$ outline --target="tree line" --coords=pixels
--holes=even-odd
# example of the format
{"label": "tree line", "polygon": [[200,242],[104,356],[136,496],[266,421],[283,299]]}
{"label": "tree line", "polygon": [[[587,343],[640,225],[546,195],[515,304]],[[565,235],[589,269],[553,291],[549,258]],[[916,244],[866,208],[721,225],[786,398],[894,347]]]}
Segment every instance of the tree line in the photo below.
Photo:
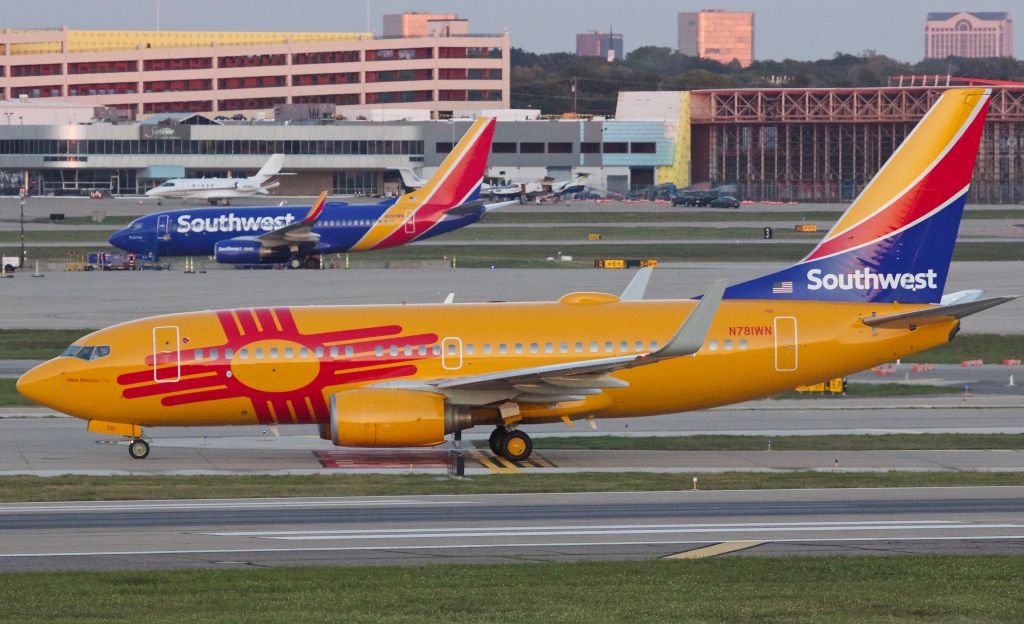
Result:
{"label": "tree line", "polygon": [[668,47],[645,46],[630,52],[624,59],[611,62],[595,57],[583,57],[570,53],[534,54],[515,47],[511,52],[511,84],[512,108],[536,108],[547,114],[562,114],[576,111],[582,114],[609,115],[614,113],[618,91],[673,91],[718,88],[789,87],[869,87],[886,86],[893,75],[946,75],[1003,80],[1024,80],[1024,61],[1011,58],[966,58],[926,59],[916,63],[904,63],[870,51],[858,55],[838,53],[832,58],[812,61],[782,60],[755,61],[745,69],[736,62],[723,64],[713,60],[682,55]]}

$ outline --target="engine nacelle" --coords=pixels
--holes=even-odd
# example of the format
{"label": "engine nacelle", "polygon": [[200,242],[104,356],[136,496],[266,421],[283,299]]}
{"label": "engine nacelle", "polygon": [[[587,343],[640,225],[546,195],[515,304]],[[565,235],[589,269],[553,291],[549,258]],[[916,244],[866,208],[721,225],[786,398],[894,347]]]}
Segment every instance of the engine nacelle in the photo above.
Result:
{"label": "engine nacelle", "polygon": [[290,254],[286,248],[267,248],[254,238],[238,237],[230,239],[219,241],[214,245],[214,257],[217,262],[229,264],[250,264],[284,262],[288,260]]}
{"label": "engine nacelle", "polygon": [[443,443],[447,434],[473,426],[469,408],[447,405],[443,395],[415,390],[384,388],[362,388],[337,393],[331,396],[330,403],[331,416],[330,425],[331,440],[336,446],[377,447],[433,446]]}

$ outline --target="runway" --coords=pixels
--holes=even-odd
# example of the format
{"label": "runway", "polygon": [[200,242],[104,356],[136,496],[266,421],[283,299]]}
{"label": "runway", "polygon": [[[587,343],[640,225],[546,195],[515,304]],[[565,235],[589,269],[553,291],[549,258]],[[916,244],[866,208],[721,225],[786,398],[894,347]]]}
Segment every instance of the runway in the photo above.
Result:
{"label": "runway", "polygon": [[1018,487],[880,489],[488,495],[299,499],[10,504],[0,505],[0,571],[202,568],[336,564],[387,565],[417,563],[556,561],[710,556],[719,553],[891,553],[922,552],[1019,553],[1024,544],[1024,488]]}

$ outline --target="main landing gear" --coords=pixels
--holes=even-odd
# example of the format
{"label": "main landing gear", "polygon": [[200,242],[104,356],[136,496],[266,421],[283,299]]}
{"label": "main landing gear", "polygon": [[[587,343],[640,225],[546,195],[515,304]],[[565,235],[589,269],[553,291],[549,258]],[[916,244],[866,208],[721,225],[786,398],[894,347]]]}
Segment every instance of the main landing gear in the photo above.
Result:
{"label": "main landing gear", "polygon": [[140,438],[135,438],[130,443],[128,448],[130,457],[134,459],[143,459],[147,457],[150,451],[150,447],[146,441]]}
{"label": "main landing gear", "polygon": [[287,266],[291,269],[299,269],[303,268],[310,269],[320,269],[320,258],[317,256],[309,256],[305,257],[301,256],[294,256],[289,261]]}
{"label": "main landing gear", "polygon": [[509,430],[499,425],[492,433],[489,438],[489,446],[493,453],[514,462],[524,461],[530,457],[533,449],[532,440],[526,433],[519,430]]}

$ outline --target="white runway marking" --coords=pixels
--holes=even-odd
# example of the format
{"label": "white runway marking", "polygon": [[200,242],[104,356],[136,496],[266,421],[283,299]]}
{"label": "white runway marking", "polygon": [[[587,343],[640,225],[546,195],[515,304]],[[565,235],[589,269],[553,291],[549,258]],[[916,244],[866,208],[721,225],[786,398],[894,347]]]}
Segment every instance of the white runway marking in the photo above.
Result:
{"label": "white runway marking", "polygon": [[[321,547],[269,548],[223,549],[142,550],[130,551],[64,552],[0,554],[0,558],[67,557],[116,556],[165,555],[186,555],[258,553],[339,552],[352,551],[441,550],[492,548],[526,548],[620,546],[671,546],[697,544],[706,544],[714,540],[682,540],[652,541],[575,542],[558,542],[437,545]],[[956,536],[914,536],[891,538],[901,541],[965,541],[1024,540],[1024,534],[1018,535],[979,536],[962,535]],[[832,543],[877,541],[879,537],[857,537],[853,538],[798,538],[771,540],[770,543]]]}

